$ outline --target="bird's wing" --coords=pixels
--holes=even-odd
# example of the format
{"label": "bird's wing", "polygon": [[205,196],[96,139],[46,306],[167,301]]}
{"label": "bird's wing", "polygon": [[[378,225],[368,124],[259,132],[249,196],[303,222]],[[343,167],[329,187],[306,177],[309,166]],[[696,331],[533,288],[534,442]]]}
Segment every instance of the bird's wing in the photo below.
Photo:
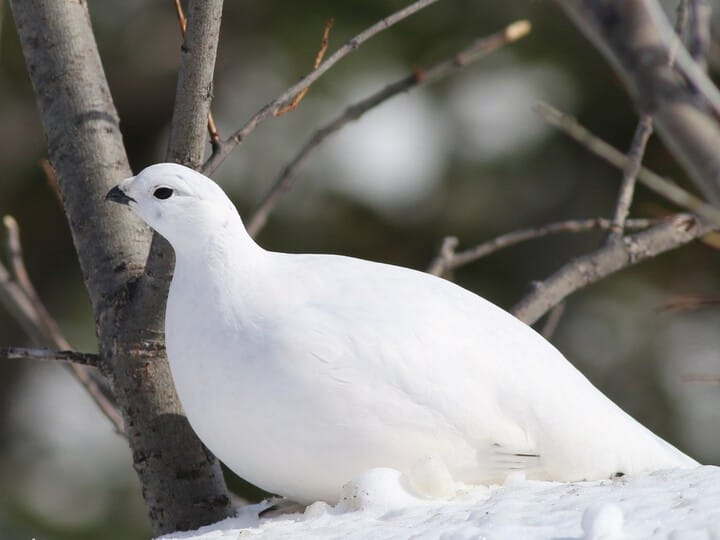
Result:
{"label": "bird's wing", "polygon": [[[326,256],[293,257],[286,276],[276,278],[294,291],[293,298],[278,299],[283,308],[271,308],[274,313],[283,312],[283,320],[275,325],[275,344],[286,349],[276,356],[295,355],[281,370],[294,370],[288,380],[310,376],[308,387],[338,393],[338,417],[357,418],[361,414],[344,407],[364,407],[362,414],[368,425],[373,421],[388,424],[388,431],[406,432],[414,427],[419,434],[435,429],[435,438],[444,440],[473,453],[473,463],[482,462],[500,478],[510,470],[538,469],[538,450],[532,436],[521,424],[511,407],[505,406],[518,391],[518,380],[513,373],[517,359],[530,354],[526,345],[510,334],[519,331],[533,332],[498,308],[467,291],[448,282],[406,269],[342,257]],[[542,360],[525,358],[523,369]],[[353,400],[342,401],[343,392],[352,392]],[[296,359],[300,350],[305,359]]]}
{"label": "bird's wing", "polygon": [[649,432],[607,399],[544,338],[503,310],[453,283],[408,269],[337,256],[293,256],[282,278],[294,293],[293,299],[283,301],[287,319],[280,326],[295,334],[288,342],[296,344],[306,338],[301,348],[325,367],[318,367],[318,375],[352,382],[354,401],[368,408],[366,414],[383,422],[396,422],[398,428],[419,424],[437,431],[437,437],[459,449],[461,441],[476,451],[476,462],[502,462],[494,456],[513,456],[507,468],[531,469],[540,465],[556,478],[579,479],[601,471],[630,470],[654,462],[657,468],[683,462],[684,456]]}

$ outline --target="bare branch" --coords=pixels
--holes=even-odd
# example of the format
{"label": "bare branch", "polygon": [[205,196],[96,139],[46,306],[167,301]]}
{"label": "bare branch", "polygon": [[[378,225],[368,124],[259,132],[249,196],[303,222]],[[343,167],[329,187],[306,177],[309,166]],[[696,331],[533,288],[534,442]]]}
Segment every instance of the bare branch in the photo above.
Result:
{"label": "bare branch", "polygon": [[684,245],[710,231],[712,227],[702,224],[694,215],[680,214],[667,219],[647,230],[623,238],[618,242],[609,243],[596,251],[570,261],[544,281],[535,283],[531,291],[516,304],[510,311],[517,317],[528,324],[533,324],[549,310],[574,292],[620,270]]}
{"label": "bare branch", "polygon": [[[616,241],[624,234],[624,225],[630,210],[635,190],[637,176],[641,166],[647,144],[653,130],[653,123],[651,115],[644,113],[641,115],[634,134],[630,149],[627,154],[627,162],[623,169],[623,175],[617,201],[613,222],[608,241]],[[677,9],[675,28],[676,39],[669,53],[667,62],[669,67],[673,65],[677,52],[677,48],[681,46],[681,37],[686,23],[688,10],[688,0],[680,0]]]}
{"label": "bare branch", "polygon": [[42,342],[45,336],[41,329],[42,327],[33,309],[32,304],[27,298],[22,289],[12,278],[5,266],[0,261],[0,301],[8,311],[13,318],[35,342]]}
{"label": "bare branch", "polygon": [[677,36],[667,37],[669,27],[661,7],[656,1],[651,4],[651,11],[668,48],[671,64],[677,62],[678,71],[683,75],[694,89],[699,92],[716,115],[720,114],[720,92],[705,71],[704,65],[698,64],[685,47]]}
{"label": "bare branch", "polygon": [[[597,156],[605,160],[621,170],[628,165],[628,158],[623,153],[596,136],[571,116],[563,113],[546,103],[538,103],[535,107],[535,111],[549,124],[559,129]],[[720,211],[697,197],[684,190],[668,179],[662,177],[642,165],[638,171],[638,180],[648,188],[684,209],[692,211],[712,222],[720,224]]]}
{"label": "bare branch", "polygon": [[683,36],[686,27],[689,11],[689,0],[679,0],[676,9],[676,13],[674,27],[674,34],[675,38],[669,52],[667,63],[669,67],[673,66],[677,52],[677,48],[683,45]]}
{"label": "bare branch", "polygon": [[15,219],[11,215],[7,215],[2,219],[8,233],[7,243],[10,263],[14,279],[24,293],[26,298],[31,304],[36,318],[46,339],[52,342],[54,346],[64,349],[71,349],[70,345],[61,334],[57,324],[39,298],[31,282],[24,263],[18,225]]}
{"label": "bare branch", "polygon": [[[652,115],[659,133],[670,150],[685,169],[706,198],[714,203],[720,202],[720,154],[717,150],[720,145],[720,128],[716,116],[720,108],[720,93],[700,66],[695,63],[673,32],[657,0],[609,0],[602,2],[591,0],[557,0],[578,26],[606,56],[624,80],[640,111]],[[672,54],[673,47],[676,47],[675,67],[669,67],[668,60]]]}
{"label": "bare branch", "polygon": [[641,165],[647,143],[652,133],[652,119],[651,115],[643,114],[638,122],[627,158],[626,164],[623,168],[623,174],[609,239],[616,240],[622,237],[626,221],[632,202],[636,181]]}
{"label": "bare branch", "polygon": [[184,11],[181,4],[181,0],[174,0],[174,5],[178,22],[179,27],[181,31],[182,37],[184,37],[187,25],[187,20],[184,14]]}
{"label": "bare branch", "polygon": [[369,39],[439,0],[416,0],[416,1],[372,25],[354,37],[336,51],[316,69],[311,72],[277,98],[262,108],[237,131],[227,139],[221,142],[202,168],[202,172],[208,176],[212,174],[217,168],[229,155],[254,129],[270,117],[302,91],[309,87],[339,61],[352,52]]}
{"label": "bare branch", "polygon": [[437,255],[428,267],[427,272],[440,277],[447,277],[450,271],[450,266],[455,256],[455,250],[459,242],[458,238],[453,236],[446,236],[443,240]]}
{"label": "bare branch", "polygon": [[[219,134],[211,111],[208,109],[208,115],[207,128],[211,143],[214,147],[222,140]],[[174,0],[175,8],[181,35],[184,39],[187,27],[187,19],[185,16],[180,0]]]}
{"label": "bare branch", "polygon": [[185,26],[186,31],[182,31],[184,39],[181,49],[182,53],[166,160],[179,163],[195,169],[199,168],[203,160],[205,145],[204,133],[208,126],[213,79],[223,2],[222,0],[191,0],[188,4],[189,25],[181,9],[177,12],[181,27]]}
{"label": "bare branch", "polygon": [[676,312],[710,308],[720,306],[720,299],[719,297],[692,295],[683,295],[681,296],[676,296],[655,309],[656,313],[671,312]]}
{"label": "bare branch", "polygon": [[100,367],[101,359],[97,354],[76,352],[71,350],[56,350],[39,348],[0,347],[0,359],[6,360],[25,359],[64,362],[68,362],[84,366]]}
{"label": "bare branch", "polygon": [[[430,266],[428,272],[442,277],[450,271],[506,248],[522,242],[560,233],[577,233],[595,230],[610,230],[613,222],[604,218],[594,218],[581,220],[570,220],[552,223],[543,226],[523,229],[507,233],[469,249],[454,253],[455,244],[449,243],[457,240],[452,237],[446,238],[440,253]],[[627,220],[626,226],[631,229],[643,229],[652,225],[654,221],[643,219]]]}
{"label": "bare branch", "polygon": [[561,302],[552,308],[549,313],[541,331],[541,333],[547,340],[551,339],[558,327],[561,318],[565,310],[565,303]]}
{"label": "bare branch", "polygon": [[299,170],[318,149],[322,143],[349,123],[358,119],[367,112],[395,96],[416,87],[433,82],[446,77],[503,46],[518,40],[527,35],[531,28],[529,21],[521,20],[490,36],[476,41],[471,45],[455,54],[451,58],[438,63],[425,70],[416,70],[411,74],[388,85],[371,95],[351,105],[335,118],[315,132],[296,155],[284,168],[263,197],[246,224],[248,232],[253,236],[257,235],[265,224],[270,213],[277,203],[281,195],[290,188]]}
{"label": "bare branch", "polygon": [[707,56],[710,46],[711,38],[710,34],[711,12],[711,6],[709,0],[689,0],[690,22],[687,43],[688,52],[695,61],[702,69],[707,70]]}
{"label": "bare branch", "polygon": [[[317,70],[320,65],[329,45],[329,34],[335,20],[331,18],[327,22],[324,28],[323,35],[321,39],[321,45],[316,55],[313,66],[313,70]],[[273,114],[276,118],[295,109],[299,104],[309,90],[309,86],[301,91],[287,104],[277,109]]]}
{"label": "bare branch", "polygon": [[[6,269],[0,263],[0,298],[33,340],[37,343],[54,347],[63,350],[70,350],[71,346],[61,333],[58,326],[38,296],[27,272],[22,255],[22,249],[18,224],[12,216],[5,216],[3,221],[8,233],[8,253],[14,280],[8,274]],[[111,393],[106,382],[97,372],[89,371],[84,362],[78,362],[65,366],[84,388],[104,415],[109,419],[118,434],[124,435],[123,422],[117,408],[111,399]],[[105,367],[98,360],[89,365],[99,368]]]}
{"label": "bare branch", "polygon": [[682,382],[697,383],[716,384],[720,384],[720,375],[706,374],[697,374],[693,375],[688,375],[683,377]]}
{"label": "bare branch", "polygon": [[[63,336],[56,322],[40,299],[29,277],[23,257],[19,226],[13,216],[7,215],[2,219],[7,233],[7,252],[12,274],[0,263],[0,301],[33,342],[67,350],[71,349],[71,345]],[[81,384],[104,415],[108,418],[117,434],[125,436],[122,418],[115,404],[107,381],[99,372],[87,369],[84,361],[65,366],[73,377]],[[48,186],[58,198],[62,206],[62,201],[56,175],[52,166],[47,159],[41,159],[40,165],[45,174]],[[99,360],[88,365],[104,371],[104,367]]]}

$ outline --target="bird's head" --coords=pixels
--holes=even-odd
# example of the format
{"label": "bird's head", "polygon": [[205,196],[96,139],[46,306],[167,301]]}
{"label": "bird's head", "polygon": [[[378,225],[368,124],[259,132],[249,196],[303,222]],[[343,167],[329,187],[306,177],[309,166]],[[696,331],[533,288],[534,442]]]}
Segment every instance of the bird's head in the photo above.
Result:
{"label": "bird's head", "polygon": [[125,179],[110,190],[106,196],[106,200],[129,206],[140,218],[169,241],[177,251],[185,245],[194,245],[207,240],[229,226],[240,223],[239,217],[233,204],[217,184],[202,174],[179,164],[162,163],[148,167],[135,176]]}

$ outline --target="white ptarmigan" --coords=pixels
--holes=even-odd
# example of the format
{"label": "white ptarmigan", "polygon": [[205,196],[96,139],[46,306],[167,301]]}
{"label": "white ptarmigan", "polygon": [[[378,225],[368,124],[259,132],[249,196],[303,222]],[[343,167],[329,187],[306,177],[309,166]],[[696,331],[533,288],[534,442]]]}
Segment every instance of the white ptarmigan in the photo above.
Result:
{"label": "white ptarmigan", "polygon": [[367,469],[386,466],[410,474],[417,465],[428,460],[441,464],[454,480],[474,484],[501,482],[510,472],[521,471],[529,478],[569,481],[597,479],[656,469],[696,466],[696,462],[643,427],[602,394],[548,342],[528,326],[486,300],[450,282],[419,271],[342,256],[279,253],[263,250],[248,235],[237,211],[220,187],[204,175],[177,164],[156,164],[121,182],[106,197],[127,206],[172,244],[176,258],[165,323],[168,358],[176,388],[191,425],[208,448],[241,477],[262,488],[300,502],[337,501],[344,484]]}

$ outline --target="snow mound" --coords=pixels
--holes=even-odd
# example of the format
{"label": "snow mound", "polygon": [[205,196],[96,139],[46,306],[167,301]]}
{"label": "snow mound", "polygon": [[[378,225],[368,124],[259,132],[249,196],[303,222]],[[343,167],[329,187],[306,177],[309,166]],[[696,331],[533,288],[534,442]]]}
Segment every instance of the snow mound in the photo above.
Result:
{"label": "snow mound", "polygon": [[397,539],[408,538],[450,540],[461,539],[563,539],[606,540],[638,538],[720,540],[720,467],[706,466],[688,470],[669,470],[602,481],[571,483],[541,482],[514,478],[503,486],[462,486],[452,498],[445,500],[421,498],[415,495],[409,480],[393,469],[372,469],[345,486],[343,499],[334,507],[321,502],[311,505],[302,513],[259,519],[256,513],[265,507],[261,504],[240,508],[237,516],[193,532],[176,533],[162,537],[163,540],[235,540],[239,538],[288,539]]}

